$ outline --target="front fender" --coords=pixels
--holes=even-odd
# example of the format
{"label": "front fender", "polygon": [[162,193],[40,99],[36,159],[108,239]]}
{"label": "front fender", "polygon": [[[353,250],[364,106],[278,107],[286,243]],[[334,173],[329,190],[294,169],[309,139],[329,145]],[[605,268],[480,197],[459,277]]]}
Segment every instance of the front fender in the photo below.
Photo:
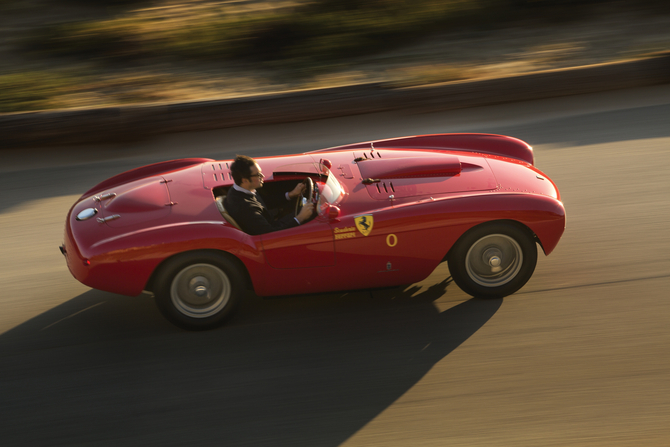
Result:
{"label": "front fender", "polygon": [[564,206],[561,201],[545,195],[520,193],[510,193],[508,194],[495,194],[478,197],[470,197],[452,219],[456,222],[467,223],[459,229],[466,229],[459,236],[475,226],[480,224],[497,221],[512,221],[523,225],[533,232],[546,255],[550,254],[556,247],[566,227],[566,215]]}

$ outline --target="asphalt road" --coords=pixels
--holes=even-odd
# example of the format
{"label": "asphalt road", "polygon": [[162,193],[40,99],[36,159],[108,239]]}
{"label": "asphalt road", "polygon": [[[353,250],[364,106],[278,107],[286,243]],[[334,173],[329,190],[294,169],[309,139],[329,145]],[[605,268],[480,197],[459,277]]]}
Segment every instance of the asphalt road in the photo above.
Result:
{"label": "asphalt road", "polygon": [[[0,152],[0,446],[191,446],[667,446],[670,436],[670,86],[438,113],[411,111],[290,124],[175,135],[129,145]],[[58,250],[67,211],[76,198],[92,184],[118,172],[150,162],[185,156],[229,157],[237,153],[253,155],[294,152],[384,137],[451,131],[495,132],[520,137],[535,146],[537,165],[558,183],[568,213],[567,230],[553,255],[540,257],[535,275],[521,291],[502,300],[471,300],[452,283],[444,264],[425,281],[404,289],[264,300],[250,295],[235,318],[226,327],[203,333],[183,332],[162,319],[149,296],[125,297],[86,288],[71,277]]]}

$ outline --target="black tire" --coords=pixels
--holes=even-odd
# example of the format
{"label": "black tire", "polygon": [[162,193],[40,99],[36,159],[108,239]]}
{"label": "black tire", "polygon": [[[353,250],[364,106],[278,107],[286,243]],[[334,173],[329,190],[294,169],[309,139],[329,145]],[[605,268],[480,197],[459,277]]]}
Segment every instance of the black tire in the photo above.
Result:
{"label": "black tire", "polygon": [[244,282],[245,277],[235,261],[222,254],[214,252],[193,252],[177,256],[167,261],[160,269],[155,282],[154,292],[157,306],[163,315],[176,326],[189,330],[205,330],[217,327],[230,317],[243,297],[246,289]]}
{"label": "black tire", "polygon": [[529,230],[511,223],[497,222],[478,226],[463,235],[452,248],[448,257],[448,266],[453,279],[463,291],[475,297],[503,297],[514,293],[526,284],[534,272],[537,261],[537,248],[533,235]]}

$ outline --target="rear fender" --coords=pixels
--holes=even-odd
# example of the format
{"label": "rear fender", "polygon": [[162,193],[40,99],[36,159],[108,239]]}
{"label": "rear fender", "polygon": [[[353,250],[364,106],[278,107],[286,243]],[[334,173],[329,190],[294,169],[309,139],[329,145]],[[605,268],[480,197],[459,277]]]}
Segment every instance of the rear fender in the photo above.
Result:
{"label": "rear fender", "polygon": [[260,271],[264,262],[263,253],[252,238],[236,229],[219,224],[209,224],[205,223],[191,224],[186,223],[166,226],[152,231],[131,232],[104,240],[89,249],[85,255],[90,263],[84,280],[77,278],[90,287],[124,295],[135,296],[145,290],[151,290],[157,269],[167,260],[186,252],[211,250],[222,252],[239,260],[243,265],[245,271]]}
{"label": "rear fender", "polygon": [[154,292],[156,286],[155,281],[161,270],[169,261],[182,256],[200,253],[216,253],[225,256],[239,268],[239,270],[243,275],[242,279],[245,285],[245,288],[252,291],[254,290],[252,281],[248,270],[245,264],[236,256],[226,251],[209,249],[203,250],[194,250],[185,252],[177,253],[165,259],[155,268],[146,284],[144,289],[145,291]]}

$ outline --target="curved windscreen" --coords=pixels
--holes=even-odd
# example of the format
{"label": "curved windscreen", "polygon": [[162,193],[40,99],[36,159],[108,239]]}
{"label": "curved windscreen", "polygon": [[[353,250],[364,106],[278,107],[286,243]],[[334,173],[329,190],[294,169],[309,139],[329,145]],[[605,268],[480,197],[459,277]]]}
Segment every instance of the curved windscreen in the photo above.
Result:
{"label": "curved windscreen", "polygon": [[318,182],[320,192],[320,196],[318,206],[320,208],[328,204],[337,204],[344,193],[342,186],[329,169],[325,166],[321,165],[322,172],[328,175],[325,183]]}

